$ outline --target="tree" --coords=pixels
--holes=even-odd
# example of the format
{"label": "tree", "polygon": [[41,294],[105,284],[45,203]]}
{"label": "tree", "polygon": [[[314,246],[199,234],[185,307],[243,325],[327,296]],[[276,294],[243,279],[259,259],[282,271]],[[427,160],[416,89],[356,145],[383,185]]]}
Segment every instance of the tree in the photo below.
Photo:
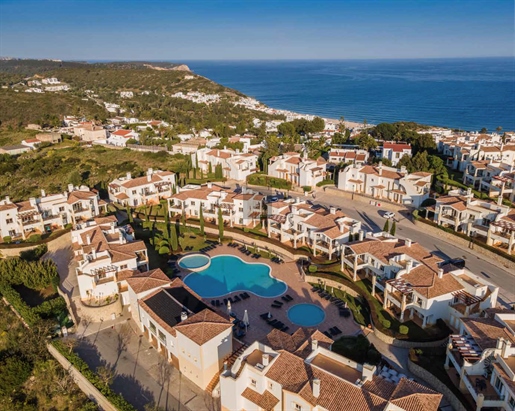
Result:
{"label": "tree", "polygon": [[290,122],[284,122],[286,123],[281,123],[277,128],[278,131],[281,135],[286,136],[294,136],[296,133],[295,126]]}
{"label": "tree", "polygon": [[341,133],[345,133],[346,128],[345,125],[345,120],[344,116],[340,116],[338,126],[338,131]]}
{"label": "tree", "polygon": [[173,251],[176,251],[178,248],[177,226],[176,224],[172,224],[170,228],[170,232],[171,236],[170,237],[170,244]]}
{"label": "tree", "polygon": [[200,234],[203,236],[205,234],[204,229],[204,223],[205,225],[203,214],[203,210],[202,203],[201,203],[199,208],[199,216]]}
{"label": "tree", "polygon": [[8,396],[12,395],[14,390],[18,390],[21,386],[28,378],[31,372],[31,368],[30,364],[19,357],[17,355],[8,357],[0,363],[0,368],[2,371],[0,374],[0,394]]}
{"label": "tree", "polygon": [[499,133],[500,135],[500,133],[503,129],[503,127],[502,126],[498,126],[496,129],[497,133]]}
{"label": "tree", "polygon": [[129,223],[133,223],[133,220],[132,211],[129,205],[127,205],[126,208],[127,215],[128,217]]}
{"label": "tree", "polygon": [[421,151],[423,152],[418,152],[411,160],[411,170],[409,170],[409,172],[418,171],[428,171],[430,167],[427,151]]}
{"label": "tree", "polygon": [[407,154],[404,154],[398,162],[397,164],[397,168],[399,168],[399,169],[404,166],[408,172],[410,172],[412,165],[411,161],[411,157]]}
{"label": "tree", "polygon": [[75,170],[71,172],[68,179],[69,184],[71,184],[75,187],[76,186],[80,186],[82,182],[82,178],[80,174],[77,170]]}
{"label": "tree", "polygon": [[389,221],[388,218],[385,222],[383,229],[383,232],[388,232],[389,230]]}
{"label": "tree", "polygon": [[397,132],[397,128],[395,125],[388,123],[380,123],[369,132],[375,137],[386,141],[390,141],[393,140]]}
{"label": "tree", "polygon": [[325,130],[325,121],[320,117],[315,117],[311,122],[309,131],[312,133],[319,133]]}
{"label": "tree", "polygon": [[111,385],[115,376],[115,372],[113,368],[108,366],[99,366],[101,367],[97,367],[96,372],[101,382],[107,387]]}
{"label": "tree", "polygon": [[208,164],[208,175],[212,174],[213,170],[212,172],[212,164],[210,161]]}
{"label": "tree", "polygon": [[332,144],[336,145],[337,144],[345,144],[346,139],[344,135],[340,132],[335,132],[332,137],[331,140]]}
{"label": "tree", "polygon": [[221,207],[219,207],[218,212],[218,221],[219,237],[221,242],[224,236],[224,222],[223,218],[222,211]]}
{"label": "tree", "polygon": [[394,220],[391,227],[390,232],[391,235],[394,236],[395,236],[396,230],[396,221]]}
{"label": "tree", "polygon": [[488,132],[487,128],[483,127],[480,131],[481,134],[487,134]]}
{"label": "tree", "polygon": [[374,149],[377,147],[377,143],[375,139],[367,133],[363,132],[355,139],[355,143],[362,149],[371,150],[369,149]]}

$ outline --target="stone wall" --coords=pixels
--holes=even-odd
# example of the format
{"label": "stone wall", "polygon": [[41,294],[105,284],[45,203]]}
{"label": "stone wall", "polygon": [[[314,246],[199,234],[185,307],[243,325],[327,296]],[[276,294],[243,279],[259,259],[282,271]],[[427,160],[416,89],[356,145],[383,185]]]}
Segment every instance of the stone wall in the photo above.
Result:
{"label": "stone wall", "polygon": [[320,279],[327,287],[331,287],[340,288],[348,294],[354,297],[356,297],[360,296],[360,294],[354,290],[346,286],[339,282],[321,277],[317,276],[315,272],[315,274],[306,273],[306,279],[305,277],[306,282],[311,282],[315,283]]}
{"label": "stone wall", "polygon": [[421,380],[422,380],[432,387],[435,390],[443,395],[445,399],[449,402],[455,411],[467,411],[466,407],[462,404],[452,391],[441,381],[432,374],[423,368],[413,362],[408,358],[408,370]]}
{"label": "stone wall", "polygon": [[414,219],[413,221],[415,225],[419,226],[420,229],[423,230],[432,236],[440,238],[454,245],[467,250],[482,255],[485,260],[502,269],[508,269],[515,272],[515,263],[476,244],[471,244],[471,242],[465,239],[453,234],[432,226],[423,222]]}
{"label": "stone wall", "polygon": [[41,241],[37,243],[21,243],[17,245],[6,245],[0,246],[0,256],[5,258],[6,257],[14,257],[19,256],[20,252],[29,250],[34,249],[40,245],[45,244],[50,250],[54,243],[59,243],[63,236],[69,239],[69,243],[71,244],[71,237],[70,230],[63,230],[59,235],[47,241]]}
{"label": "stone wall", "polygon": [[118,409],[85,377],[60,353],[50,344],[46,346],[50,353],[73,378],[78,387],[86,394],[86,396],[97,404],[100,410],[107,411],[118,411]]}

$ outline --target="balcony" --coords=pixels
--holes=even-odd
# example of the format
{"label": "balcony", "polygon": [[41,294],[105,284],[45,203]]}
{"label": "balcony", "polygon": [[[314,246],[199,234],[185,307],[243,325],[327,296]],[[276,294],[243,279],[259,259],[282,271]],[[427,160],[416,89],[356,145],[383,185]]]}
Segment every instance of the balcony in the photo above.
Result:
{"label": "balcony", "polygon": [[478,395],[481,394],[484,396],[484,400],[483,407],[500,407],[504,401],[504,396],[499,394],[495,388],[490,382],[488,378],[486,378],[482,375],[470,375],[465,373],[464,381],[467,388],[473,398],[477,403]]}
{"label": "balcony", "polygon": [[73,210],[73,211],[75,214],[79,214],[90,211],[90,209],[91,208],[82,206],[78,207],[75,207],[74,205]]}
{"label": "balcony", "polygon": [[32,225],[39,224],[40,222],[39,220],[35,219],[29,219],[27,220],[22,220],[22,226],[27,227]]}
{"label": "balcony", "polygon": [[116,282],[116,278],[113,276],[109,276],[111,277],[105,277],[96,279],[96,282],[95,280],[96,285],[106,284],[112,282]]}

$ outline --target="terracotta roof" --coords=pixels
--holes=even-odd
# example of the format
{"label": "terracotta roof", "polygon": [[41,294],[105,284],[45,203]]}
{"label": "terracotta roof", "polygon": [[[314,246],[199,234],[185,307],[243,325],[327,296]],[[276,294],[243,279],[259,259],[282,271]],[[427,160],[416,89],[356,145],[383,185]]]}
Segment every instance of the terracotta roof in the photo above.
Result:
{"label": "terracotta roof", "polygon": [[266,411],[272,411],[277,404],[281,401],[273,395],[270,391],[266,390],[261,394],[247,387],[242,393],[241,396],[246,399],[257,405],[262,409]]}
{"label": "terracotta roof", "polygon": [[202,311],[190,317],[176,326],[176,330],[180,332],[198,345],[202,345],[226,330],[232,327],[232,323],[225,318],[207,308]]}
{"label": "terracotta roof", "polygon": [[18,208],[16,204],[12,203],[7,203],[9,204],[0,205],[0,211],[4,211],[12,209],[16,209]]}
{"label": "terracotta roof", "polygon": [[498,337],[499,338],[503,338],[508,340],[515,344],[515,338],[511,333],[507,331],[505,325],[492,318],[462,318],[461,320],[467,331],[474,339],[478,346],[483,350],[496,347]]}
{"label": "terracotta roof", "polygon": [[133,289],[136,294],[150,290],[155,288],[162,287],[166,286],[170,284],[170,280],[160,268],[146,272],[142,273],[137,272],[130,276],[127,280],[128,285]]}
{"label": "terracotta roof", "polygon": [[411,150],[411,146],[410,144],[402,143],[390,143],[386,142],[383,144],[383,148],[386,149],[390,149],[395,152],[401,152],[405,150]]}
{"label": "terracotta roof", "polygon": [[126,188],[133,188],[163,181],[163,179],[160,175],[159,173],[153,173],[150,179],[150,181],[148,180],[148,176],[144,176],[136,178],[134,178],[130,180],[122,182],[121,185]]}
{"label": "terracotta roof", "polygon": [[67,202],[68,204],[72,204],[78,201],[85,200],[89,200],[92,198],[96,197],[96,194],[90,191],[74,191],[69,194]]}
{"label": "terracotta roof", "polygon": [[[382,172],[381,177],[397,180],[405,176],[401,173],[396,171],[387,170],[383,165]],[[365,166],[359,170],[360,173],[369,174],[379,175],[379,168],[374,166],[366,165],[368,166]]]}

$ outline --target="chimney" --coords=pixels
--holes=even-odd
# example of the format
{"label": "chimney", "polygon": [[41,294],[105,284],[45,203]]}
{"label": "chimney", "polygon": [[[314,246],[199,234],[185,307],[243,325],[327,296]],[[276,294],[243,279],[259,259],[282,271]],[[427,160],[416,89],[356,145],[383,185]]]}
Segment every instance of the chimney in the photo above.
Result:
{"label": "chimney", "polygon": [[311,343],[311,347],[312,351],[316,351],[318,347],[318,340],[314,339],[313,339]]}
{"label": "chimney", "polygon": [[46,193],[44,189],[42,189],[41,192],[41,197],[45,197],[46,195]]}
{"label": "chimney", "polygon": [[147,182],[149,182],[150,183],[152,179],[152,174],[147,174]]}
{"label": "chimney", "polygon": [[501,354],[502,358],[507,358],[509,355],[509,350],[511,347],[511,342],[507,339],[505,339],[502,348]]}
{"label": "chimney", "polygon": [[73,184],[68,184],[68,192],[71,193],[73,192],[74,188]]}
{"label": "chimney", "polygon": [[331,206],[330,209],[330,214],[331,214],[335,215],[336,213],[336,208],[333,206]]}
{"label": "chimney", "polygon": [[91,244],[91,238],[89,234],[86,236],[86,244],[89,245]]}
{"label": "chimney", "polygon": [[119,243],[122,244],[124,243],[124,237],[122,232],[120,229],[119,233],[118,238],[119,236]]}
{"label": "chimney", "polygon": [[503,198],[500,194],[497,200],[497,205],[502,206],[502,200]]}
{"label": "chimney", "polygon": [[5,201],[6,203],[10,203],[10,197],[9,196],[5,196]]}
{"label": "chimney", "polygon": [[438,278],[440,279],[444,278],[443,277],[444,270],[441,268],[439,268],[438,271]]}
{"label": "chimney", "polygon": [[295,201],[296,203],[300,203],[301,201],[299,197],[296,197]]}
{"label": "chimney", "polygon": [[269,354],[263,354],[262,357],[262,365],[265,367],[269,365]]}
{"label": "chimney", "polygon": [[410,273],[411,269],[412,271],[413,266],[413,262],[410,258],[409,260],[406,260],[406,273]]}
{"label": "chimney", "polygon": [[147,175],[152,175],[153,173],[153,169],[152,168],[148,168],[147,173]]}
{"label": "chimney", "polygon": [[472,193],[471,188],[467,188],[467,194],[465,195],[470,196],[471,196]]}
{"label": "chimney", "polygon": [[343,233],[344,232],[344,228],[345,226],[344,222],[339,222],[339,225],[340,233]]}
{"label": "chimney", "polygon": [[221,156],[220,155],[220,151],[221,150],[217,149],[217,157]]}
{"label": "chimney", "polygon": [[364,363],[362,369],[362,379],[361,377],[362,382],[366,382],[368,380],[372,380],[373,376],[374,375],[376,370],[376,366],[366,363]]}
{"label": "chimney", "polygon": [[401,170],[400,170],[403,174],[407,172],[406,167],[405,166],[401,166]]}
{"label": "chimney", "polygon": [[297,207],[296,205],[292,205],[291,210],[292,214],[296,215],[297,213]]}
{"label": "chimney", "polygon": [[96,249],[93,247],[91,251],[92,256],[95,261],[96,258]]}
{"label": "chimney", "polygon": [[188,317],[188,315],[186,311],[182,311],[181,314],[181,322],[186,320]]}
{"label": "chimney", "polygon": [[365,231],[361,230],[359,232],[359,241],[363,241],[364,237],[364,232]]}
{"label": "chimney", "polygon": [[497,340],[496,345],[496,349],[502,349],[504,345],[504,339],[503,337],[499,337]]}
{"label": "chimney", "polygon": [[378,170],[379,176],[382,176],[382,168],[383,164],[382,166],[382,161],[379,162]]}
{"label": "chimney", "polygon": [[212,183],[210,182],[207,183],[207,188],[210,189],[212,189]]}
{"label": "chimney", "polygon": [[36,199],[32,197],[30,199],[29,197],[29,202],[31,206],[35,207],[36,205]]}
{"label": "chimney", "polygon": [[313,385],[313,395],[316,399],[317,398],[320,396],[320,389],[321,383],[320,379],[316,378],[314,378],[312,383]]}
{"label": "chimney", "polygon": [[412,240],[407,238],[405,240],[405,244],[408,248],[411,247],[412,243]]}
{"label": "chimney", "polygon": [[129,172],[127,172],[126,177],[127,180],[131,180],[132,176],[131,178],[131,173]]}

